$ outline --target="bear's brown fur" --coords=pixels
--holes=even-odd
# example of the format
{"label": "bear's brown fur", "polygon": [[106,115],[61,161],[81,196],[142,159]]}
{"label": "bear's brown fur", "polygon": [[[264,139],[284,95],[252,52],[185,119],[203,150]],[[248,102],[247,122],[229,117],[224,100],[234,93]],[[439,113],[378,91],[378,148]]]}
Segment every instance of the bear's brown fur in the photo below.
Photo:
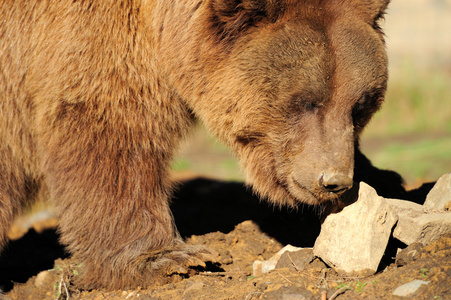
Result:
{"label": "bear's brown fur", "polygon": [[158,276],[201,263],[210,256],[203,248],[185,245],[177,234],[168,204],[171,187],[168,177],[168,165],[179,142],[198,118],[218,137],[234,150],[244,165],[250,182],[258,193],[278,204],[297,205],[301,203],[318,204],[336,201],[353,184],[354,156],[360,155],[357,144],[359,133],[383,101],[387,78],[387,62],[382,33],[377,24],[390,0],[131,0],[77,1],[49,0],[3,1],[0,7],[0,246],[6,242],[6,232],[13,219],[38,192],[44,190],[60,215],[61,240],[76,258],[83,262],[79,282],[81,287],[113,289],[151,285]]}

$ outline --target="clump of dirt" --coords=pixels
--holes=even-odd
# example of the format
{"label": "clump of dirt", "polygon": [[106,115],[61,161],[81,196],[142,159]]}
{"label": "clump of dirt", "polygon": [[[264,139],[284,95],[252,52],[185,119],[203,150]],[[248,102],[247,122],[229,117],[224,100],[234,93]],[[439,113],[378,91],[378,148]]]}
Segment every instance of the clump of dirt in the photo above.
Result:
{"label": "clump of dirt", "polygon": [[[55,230],[46,230],[39,234],[32,229],[19,240],[12,242],[0,258],[0,283],[7,291],[6,297],[13,299],[67,299],[69,294],[70,299],[278,299],[291,296],[308,299],[318,299],[322,296],[328,299],[393,299],[392,293],[398,286],[416,279],[427,281],[412,297],[418,299],[445,299],[451,295],[451,236],[445,236],[427,246],[411,245],[399,254],[399,259],[394,259],[397,247],[406,248],[400,243],[392,243],[379,273],[369,277],[344,277],[336,273],[317,258],[300,268],[295,265],[278,269],[256,277],[252,276],[252,265],[255,260],[267,260],[286,244],[302,247],[312,247],[320,229],[320,222],[314,209],[306,206],[296,211],[275,208],[261,202],[238,183],[231,183],[202,179],[197,179],[185,183],[174,198],[173,211],[178,228],[188,243],[204,245],[218,253],[219,264],[209,264],[206,269],[197,269],[187,276],[174,276],[172,283],[145,289],[109,292],[97,290],[79,291],[70,285],[71,279],[78,274],[76,263],[72,262],[60,245],[56,243],[57,235]],[[24,264],[23,258],[30,257]]]}

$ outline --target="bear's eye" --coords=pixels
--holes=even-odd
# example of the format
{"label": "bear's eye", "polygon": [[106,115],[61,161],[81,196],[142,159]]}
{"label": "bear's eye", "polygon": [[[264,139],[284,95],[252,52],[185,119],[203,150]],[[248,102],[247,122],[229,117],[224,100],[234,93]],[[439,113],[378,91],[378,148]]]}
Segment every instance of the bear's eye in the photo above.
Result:
{"label": "bear's eye", "polygon": [[355,129],[363,128],[367,124],[371,117],[379,108],[381,104],[382,100],[382,96],[383,94],[379,91],[375,91],[369,92],[363,94],[361,98],[356,102],[352,109],[352,116]]}
{"label": "bear's eye", "polygon": [[290,103],[290,107],[292,110],[299,111],[312,112],[316,112],[323,104],[318,99],[318,98],[313,95],[309,94],[310,93],[302,94],[296,93],[291,96]]}
{"label": "bear's eye", "polygon": [[363,128],[367,122],[367,117],[365,112],[364,105],[361,103],[356,103],[353,108],[352,111],[352,117],[354,126],[356,129],[361,128]]}

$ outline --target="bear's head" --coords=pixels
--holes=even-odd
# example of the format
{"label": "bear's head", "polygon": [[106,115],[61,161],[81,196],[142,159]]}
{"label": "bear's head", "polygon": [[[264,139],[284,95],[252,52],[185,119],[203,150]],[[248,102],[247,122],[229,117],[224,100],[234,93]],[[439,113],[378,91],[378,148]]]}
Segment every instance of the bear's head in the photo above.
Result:
{"label": "bear's head", "polygon": [[387,59],[382,31],[378,25],[390,0],[303,0],[209,0],[205,19],[209,27],[203,29],[210,38],[204,40],[199,52],[196,61],[203,61],[202,73],[208,72],[196,90],[195,97],[191,94],[189,102],[195,114],[236,152],[245,167],[249,181],[260,195],[272,199],[275,203],[295,205],[299,202],[317,204],[337,199],[353,186],[354,160],[354,148],[358,142],[359,134],[383,101],[387,83]]}

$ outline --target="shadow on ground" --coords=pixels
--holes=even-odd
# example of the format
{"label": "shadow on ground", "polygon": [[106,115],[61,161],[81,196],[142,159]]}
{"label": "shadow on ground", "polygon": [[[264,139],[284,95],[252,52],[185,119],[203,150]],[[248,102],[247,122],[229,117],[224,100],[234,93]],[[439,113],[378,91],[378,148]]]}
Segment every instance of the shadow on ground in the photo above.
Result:
{"label": "shadow on ground", "polygon": [[[177,227],[182,237],[187,237],[219,231],[225,233],[232,231],[238,224],[246,220],[252,220],[268,235],[273,237],[283,244],[290,244],[303,247],[312,247],[320,229],[320,222],[314,208],[307,206],[302,207],[297,210],[274,207],[267,203],[261,201],[239,182],[226,182],[208,179],[199,178],[184,182],[174,194],[173,201],[171,205]],[[2,252],[0,258],[0,288],[7,292],[13,288],[14,283],[25,283],[28,279],[41,271],[53,268],[54,261],[58,258],[65,258],[69,255],[64,251],[64,247],[58,243],[58,234],[55,229],[47,230],[39,234],[31,228],[22,238],[10,242]]]}

